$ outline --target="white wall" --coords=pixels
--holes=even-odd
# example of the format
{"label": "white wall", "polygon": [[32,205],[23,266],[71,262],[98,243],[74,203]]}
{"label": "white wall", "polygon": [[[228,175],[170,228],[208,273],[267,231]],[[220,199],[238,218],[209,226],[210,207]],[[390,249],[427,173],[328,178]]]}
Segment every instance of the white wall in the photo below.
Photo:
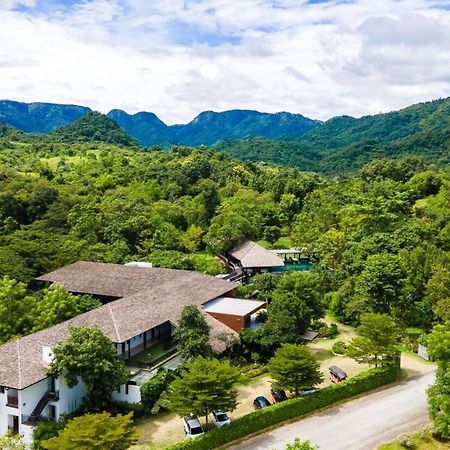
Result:
{"label": "white wall", "polygon": [[112,395],[113,400],[118,401],[123,401],[131,403],[139,403],[141,400],[140,387],[135,385],[128,385],[128,394],[126,394],[126,386],[122,384],[119,391],[114,391]]}

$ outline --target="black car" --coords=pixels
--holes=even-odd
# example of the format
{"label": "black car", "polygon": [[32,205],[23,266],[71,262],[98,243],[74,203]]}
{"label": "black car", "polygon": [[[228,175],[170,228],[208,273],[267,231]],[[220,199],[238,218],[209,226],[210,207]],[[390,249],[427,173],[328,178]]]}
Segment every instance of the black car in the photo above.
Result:
{"label": "black car", "polygon": [[255,409],[261,409],[270,406],[271,404],[268,399],[263,396],[259,396],[257,397],[256,397],[253,403]]}
{"label": "black car", "polygon": [[275,390],[271,389],[271,393],[273,400],[274,403],[278,403],[288,399],[284,390]]}

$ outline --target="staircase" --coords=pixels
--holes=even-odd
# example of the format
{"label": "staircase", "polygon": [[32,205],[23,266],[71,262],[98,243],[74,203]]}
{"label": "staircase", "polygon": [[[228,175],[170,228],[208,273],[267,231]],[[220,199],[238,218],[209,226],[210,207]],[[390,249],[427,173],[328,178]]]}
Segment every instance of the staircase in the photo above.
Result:
{"label": "staircase", "polygon": [[59,398],[58,392],[55,392],[48,390],[42,397],[28,418],[26,425],[35,425],[44,409],[48,403],[48,402],[53,400],[54,401],[58,400]]}

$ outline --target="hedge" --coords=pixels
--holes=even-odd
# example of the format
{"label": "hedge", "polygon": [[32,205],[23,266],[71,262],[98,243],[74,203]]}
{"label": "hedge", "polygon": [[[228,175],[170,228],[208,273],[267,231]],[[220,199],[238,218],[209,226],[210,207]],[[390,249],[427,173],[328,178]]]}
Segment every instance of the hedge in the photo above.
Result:
{"label": "hedge", "polygon": [[297,397],[248,414],[237,419],[228,426],[214,429],[195,439],[188,439],[166,448],[166,450],[210,450],[287,420],[296,418],[337,402],[392,382],[398,379],[398,368],[377,368],[366,371],[341,383],[328,386],[314,394],[303,397]]}

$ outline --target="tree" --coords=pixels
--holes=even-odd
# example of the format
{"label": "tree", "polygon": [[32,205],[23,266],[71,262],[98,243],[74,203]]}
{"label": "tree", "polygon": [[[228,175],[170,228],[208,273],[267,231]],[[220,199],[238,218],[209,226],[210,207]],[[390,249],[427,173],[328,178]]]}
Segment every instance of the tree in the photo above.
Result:
{"label": "tree", "polygon": [[111,417],[110,413],[104,412],[97,414],[87,414],[83,416],[77,417],[69,421],[64,429],[59,432],[58,436],[43,442],[42,445],[46,450],[126,450],[132,445],[136,443],[139,435],[135,429],[132,422],[132,413]]}
{"label": "tree", "polygon": [[32,331],[35,332],[74,317],[77,315],[102,305],[101,302],[89,296],[76,296],[66,291],[62,285],[52,285],[50,288],[45,290],[42,300],[37,303],[34,327]]}
{"label": "tree", "polygon": [[21,435],[15,435],[11,433],[7,432],[4,436],[0,436],[0,449],[5,450],[26,450],[26,447],[22,440]]}
{"label": "tree", "polygon": [[116,358],[116,349],[111,340],[102,333],[100,329],[93,327],[71,327],[68,339],[56,345],[53,349],[54,358],[48,369],[48,375],[56,377],[62,375],[70,388],[78,384],[78,376],[82,380],[86,388],[85,403],[89,410],[97,411],[106,406],[110,400],[112,391],[116,389],[129,380],[129,373],[125,368],[124,363]]}
{"label": "tree", "polygon": [[444,438],[450,438],[450,320],[444,324],[435,326],[431,334],[428,336],[427,341],[429,355],[433,357],[438,363],[435,382],[427,391],[429,407],[429,414],[440,435]]}
{"label": "tree", "polygon": [[294,442],[292,444],[290,443],[286,445],[286,449],[284,450],[316,450],[319,448],[318,447],[314,445],[308,440],[304,441],[300,441],[300,439],[299,438],[295,438]]}
{"label": "tree", "polygon": [[22,335],[29,329],[33,315],[34,298],[27,295],[25,284],[9,278],[8,276],[4,276],[0,281],[0,343],[6,342],[16,336]]}
{"label": "tree", "polygon": [[369,306],[370,310],[377,313],[386,314],[394,312],[401,317],[403,313],[401,306],[404,285],[406,274],[403,268],[403,261],[398,255],[386,254],[375,254],[368,257],[363,270],[357,281],[357,290],[364,301]]}
{"label": "tree", "polygon": [[278,388],[291,391],[298,395],[301,389],[310,388],[322,382],[324,378],[320,371],[320,365],[314,356],[305,346],[292,344],[286,344],[277,350],[273,358],[271,358],[268,364],[269,372],[274,381],[274,385]]}
{"label": "tree", "polygon": [[217,254],[223,253],[229,250],[242,241],[245,237],[252,238],[255,233],[254,227],[246,217],[234,211],[227,211],[215,216],[212,220],[208,231],[205,237],[205,241],[212,251]]}
{"label": "tree", "polygon": [[357,336],[349,342],[347,350],[347,355],[354,359],[359,363],[365,363],[376,367],[386,365],[394,357],[397,352],[397,345],[398,331],[395,323],[391,317],[385,314],[371,313],[367,313],[360,316],[361,324],[356,330]]}
{"label": "tree", "polygon": [[174,339],[181,354],[183,360],[187,361],[198,356],[202,356],[206,357],[212,355],[212,349],[209,342],[210,334],[210,328],[206,321],[205,316],[195,305],[186,305],[183,310],[174,334]]}
{"label": "tree", "polygon": [[232,411],[237,407],[237,391],[235,387],[240,375],[239,370],[231,366],[229,360],[220,361],[216,359],[206,359],[202,357],[197,357],[187,364],[185,369],[182,370],[179,377],[172,382],[169,388],[168,400],[169,408],[181,416],[193,413],[200,416],[204,416],[207,424],[208,422],[208,416],[213,410]]}
{"label": "tree", "polygon": [[319,277],[311,273],[293,272],[282,277],[272,295],[273,299],[270,303],[268,309],[268,326],[272,333],[277,336],[281,343],[294,343],[299,342],[301,333],[302,335],[310,323],[312,319],[317,319],[321,317],[323,313],[323,307],[321,301],[321,289]]}

